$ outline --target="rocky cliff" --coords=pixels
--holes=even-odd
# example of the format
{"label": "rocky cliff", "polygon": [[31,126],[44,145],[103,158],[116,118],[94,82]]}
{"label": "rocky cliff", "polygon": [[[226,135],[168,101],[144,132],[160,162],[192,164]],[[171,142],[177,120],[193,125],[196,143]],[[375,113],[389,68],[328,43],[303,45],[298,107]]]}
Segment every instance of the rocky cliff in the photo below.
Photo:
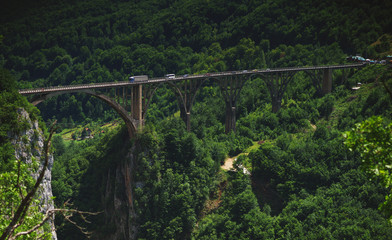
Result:
{"label": "rocky cliff", "polygon": [[[129,239],[136,239],[137,227],[135,223],[136,217],[135,211],[133,205],[133,193],[132,193],[134,165],[135,157],[133,153],[132,153],[134,149],[126,151],[126,147],[123,148],[125,159],[107,170],[107,176],[102,178],[106,179],[103,183],[105,187],[102,198],[102,205],[104,209],[105,226],[113,226],[106,234],[102,235],[102,232],[98,232],[92,238],[101,240],[108,239],[118,240]],[[123,145],[127,146],[127,144]]]}
{"label": "rocky cliff", "polygon": [[[28,113],[23,109],[18,109],[19,121],[27,123],[27,128],[15,135],[11,136],[12,141],[11,141],[14,146],[15,150],[15,155],[16,159],[21,160],[28,164],[32,164],[34,160],[40,163],[39,171],[32,172],[32,176],[36,179],[42,170],[44,158],[43,151],[45,137],[42,131],[38,125],[38,121],[31,121]],[[40,208],[43,213],[50,209],[54,208],[52,197],[51,176],[51,171],[53,164],[53,156],[50,154],[48,167],[45,171],[45,175],[36,196],[40,201]],[[48,221],[51,227],[52,239],[58,240],[57,238],[54,226],[54,217]]]}

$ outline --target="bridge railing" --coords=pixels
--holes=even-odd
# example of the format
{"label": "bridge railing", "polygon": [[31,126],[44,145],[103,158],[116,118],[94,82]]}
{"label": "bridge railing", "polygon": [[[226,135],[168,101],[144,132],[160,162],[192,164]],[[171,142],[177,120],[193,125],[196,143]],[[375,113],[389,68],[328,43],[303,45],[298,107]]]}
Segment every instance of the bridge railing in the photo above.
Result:
{"label": "bridge railing", "polygon": [[355,64],[334,65],[316,66],[294,67],[264,69],[242,70],[235,71],[217,72],[208,73],[177,76],[173,79],[169,79],[164,77],[151,78],[147,80],[131,82],[127,81],[111,82],[80,84],[63,86],[53,86],[30,89],[23,89],[19,90],[19,93],[24,95],[42,93],[47,93],[63,91],[71,90],[73,91],[78,90],[91,89],[95,89],[113,87],[118,87],[130,85],[137,85],[142,84],[157,83],[169,81],[178,81],[188,79],[210,78],[223,76],[238,75],[246,75],[271,73],[282,72],[299,71],[312,70],[335,69],[349,68],[362,67],[367,65],[359,62]]}

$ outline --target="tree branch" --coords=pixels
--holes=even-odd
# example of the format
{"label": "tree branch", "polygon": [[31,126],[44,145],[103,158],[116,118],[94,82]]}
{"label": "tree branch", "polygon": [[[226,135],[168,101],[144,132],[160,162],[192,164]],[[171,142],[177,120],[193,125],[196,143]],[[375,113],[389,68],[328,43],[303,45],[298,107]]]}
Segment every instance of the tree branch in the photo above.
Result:
{"label": "tree branch", "polygon": [[18,175],[17,180],[16,187],[19,191],[19,194],[21,198],[23,198],[23,194],[22,189],[20,185],[20,174],[21,160],[19,160],[18,163],[18,170],[17,177]]}
{"label": "tree branch", "polygon": [[44,154],[45,158],[43,167],[39,177],[38,177],[34,186],[22,201],[11,221],[7,227],[4,232],[0,237],[0,240],[4,240],[8,237],[11,237],[16,228],[19,227],[25,216],[30,206],[32,200],[37,190],[43,179],[48,163],[48,156],[50,147],[51,139],[53,135],[55,130],[54,125],[56,124],[56,120],[52,125],[51,127],[50,134],[47,140],[44,144]]}
{"label": "tree branch", "polygon": [[[62,213],[65,219],[77,227],[83,234],[87,235],[91,234],[91,232],[87,232],[86,229],[80,226],[75,222],[70,219],[73,215],[73,213],[76,213],[80,215],[83,220],[87,223],[90,223],[87,219],[85,215],[94,215],[94,216],[99,214],[102,212],[89,212],[81,211],[74,209],[49,209],[51,210],[47,210],[44,219],[39,223],[32,228],[26,231],[22,232],[20,232],[9,238],[9,240],[13,240],[20,236],[25,235],[27,235],[35,231],[44,225],[46,221],[48,221],[54,214],[58,213]],[[66,215],[67,213],[71,213],[70,215]]]}

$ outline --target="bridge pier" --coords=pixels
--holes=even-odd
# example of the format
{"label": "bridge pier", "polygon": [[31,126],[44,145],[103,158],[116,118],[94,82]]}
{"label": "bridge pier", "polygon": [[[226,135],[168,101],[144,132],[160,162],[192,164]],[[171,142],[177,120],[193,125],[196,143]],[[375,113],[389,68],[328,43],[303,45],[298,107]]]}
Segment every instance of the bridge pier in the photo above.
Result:
{"label": "bridge pier", "polygon": [[227,103],[226,101],[226,112],[225,129],[225,133],[228,133],[232,131],[235,132],[236,130],[236,109],[235,104],[237,103]]}
{"label": "bridge pier", "polygon": [[293,78],[295,72],[289,72],[285,73],[282,72],[278,73],[274,73],[261,75],[263,76],[263,80],[266,82],[268,90],[269,90],[272,102],[272,111],[275,113],[279,111],[281,107],[281,102],[288,85]]}
{"label": "bridge pier", "polygon": [[143,121],[142,106],[142,85],[136,85],[131,87],[131,116],[136,122],[138,126],[136,127],[139,129],[141,129],[143,125]]}
{"label": "bridge pier", "polygon": [[323,72],[322,89],[322,94],[324,95],[330,93],[331,93],[332,89],[332,69],[327,68],[329,69],[324,69]]}
{"label": "bridge pier", "polygon": [[[152,97],[158,87],[158,84],[151,84],[143,87],[142,83],[137,85],[134,85],[130,87],[124,87],[115,91],[115,95],[114,99],[120,106],[126,110],[130,111],[128,117],[132,122],[134,124],[137,131],[141,131],[143,129],[145,120],[145,115]],[[120,96],[122,93],[122,97]]]}
{"label": "bridge pier", "polygon": [[186,130],[189,132],[191,129],[190,118],[191,120],[191,113],[189,112],[187,112],[185,117],[181,118],[185,121],[186,125]]}
{"label": "bridge pier", "polygon": [[316,91],[319,96],[323,96],[326,94],[330,93],[332,90],[332,69],[328,68],[326,69],[308,71],[310,70],[305,71],[306,74],[311,78],[313,85],[316,89]]}
{"label": "bridge pier", "polygon": [[281,104],[282,100],[281,102],[282,97],[278,98],[280,97],[273,96],[272,99],[272,111],[273,113],[277,113],[280,109],[281,108]]}
{"label": "bridge pier", "polygon": [[[136,132],[141,132],[144,126],[145,115],[150,102],[152,97],[156,90],[158,86],[157,84],[151,84],[145,87],[141,84],[130,86],[130,92],[128,87],[119,88],[118,91],[116,89],[114,98],[111,98],[102,94],[96,93],[94,91],[88,90],[82,91],[88,94],[95,96],[106,102],[113,108],[117,111],[124,120],[129,132],[129,136],[132,138],[135,136]],[[126,110],[130,105],[130,113]]]}
{"label": "bridge pier", "polygon": [[191,110],[197,93],[201,86],[205,80],[206,79],[189,79],[179,82],[168,82],[172,87],[173,88],[178,100],[180,111],[180,116],[184,122],[185,122],[187,131],[191,131],[191,126],[190,122],[191,118]]}
{"label": "bridge pier", "polygon": [[236,76],[228,76],[221,79],[218,79],[218,83],[225,100],[226,110],[225,133],[234,132],[236,131],[236,106],[237,102],[240,92],[246,81],[249,77],[234,75]]}

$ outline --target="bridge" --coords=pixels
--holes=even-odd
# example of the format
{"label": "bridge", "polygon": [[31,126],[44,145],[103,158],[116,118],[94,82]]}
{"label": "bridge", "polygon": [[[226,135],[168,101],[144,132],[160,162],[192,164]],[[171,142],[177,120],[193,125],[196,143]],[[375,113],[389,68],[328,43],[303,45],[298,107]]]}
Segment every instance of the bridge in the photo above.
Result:
{"label": "bridge", "polygon": [[[162,84],[168,84],[174,91],[177,97],[180,108],[180,115],[186,125],[188,131],[190,131],[190,121],[191,111],[196,95],[198,91],[206,80],[211,79],[216,80],[220,88],[226,104],[226,117],[225,132],[235,131],[236,113],[236,108],[237,102],[240,92],[246,81],[254,77],[260,77],[265,81],[272,100],[272,111],[277,112],[281,106],[281,101],[288,85],[291,81],[296,72],[305,72],[311,79],[317,93],[321,96],[331,92],[332,88],[332,70],[341,69],[360,68],[367,65],[361,63],[353,64],[302,67],[267,69],[260,69],[220,72],[179,76],[172,78],[161,77],[140,81],[129,82],[129,81],[97,83],[28,89],[19,90],[19,93],[26,96],[33,96],[30,100],[32,104],[36,105],[49,98],[58,95],[68,93],[85,93],[98,98],[110,105],[121,117],[124,121],[128,130],[129,135],[132,139],[138,131],[143,128],[145,115],[152,97],[157,89]],[[115,89],[115,96],[109,96],[101,91],[107,89]]]}

